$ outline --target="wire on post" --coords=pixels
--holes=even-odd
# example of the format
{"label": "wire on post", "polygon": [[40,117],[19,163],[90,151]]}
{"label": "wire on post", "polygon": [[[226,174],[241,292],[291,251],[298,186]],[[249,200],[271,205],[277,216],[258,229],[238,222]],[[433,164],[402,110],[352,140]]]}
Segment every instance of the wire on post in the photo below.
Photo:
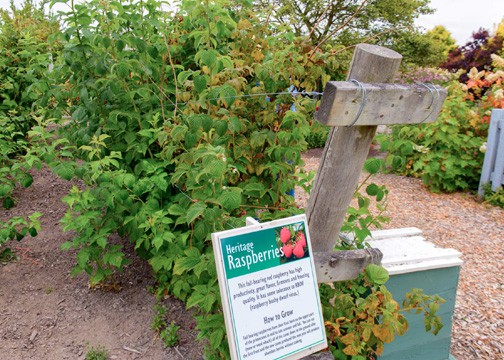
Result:
{"label": "wire on post", "polygon": [[[434,84],[430,83],[419,83],[418,85],[422,86],[429,90],[429,91],[431,95],[431,101],[427,109],[431,109],[428,115],[420,122],[420,124],[425,122],[433,113],[436,106],[440,99],[440,95],[439,90]],[[436,93],[436,95],[434,95],[434,90]],[[433,102],[436,101],[435,103]]]}
{"label": "wire on post", "polygon": [[362,83],[357,80],[353,79],[349,80],[354,83],[358,86],[358,94],[360,91],[361,95],[361,103],[355,118],[350,125],[346,125],[349,126],[353,126],[357,121],[361,115],[365,105],[366,101],[367,91]]}

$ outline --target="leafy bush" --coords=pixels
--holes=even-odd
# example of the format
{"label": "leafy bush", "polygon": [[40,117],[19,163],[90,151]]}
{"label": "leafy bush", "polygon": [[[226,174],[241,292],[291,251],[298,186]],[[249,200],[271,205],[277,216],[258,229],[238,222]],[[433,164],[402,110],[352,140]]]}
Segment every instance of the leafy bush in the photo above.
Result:
{"label": "leafy bush", "polygon": [[98,345],[100,346],[94,347],[90,347],[85,356],[85,360],[106,360],[108,357],[108,352],[105,347]]}
{"label": "leafy bush", "polygon": [[20,158],[26,153],[28,147],[27,134],[31,127],[36,124],[37,112],[31,105],[48,88],[45,80],[51,56],[47,40],[48,35],[57,30],[57,24],[49,22],[41,10],[35,9],[32,1],[25,1],[19,10],[12,3],[10,11],[0,9],[0,126],[2,130],[0,137],[0,147],[2,151],[0,155],[0,199],[3,203],[3,208],[11,208],[14,204],[11,194],[18,183],[26,187],[31,185],[32,179],[28,171],[31,166],[27,166]]}
{"label": "leafy bush", "polygon": [[336,282],[332,284],[320,284],[320,292],[325,322],[329,340],[329,349],[336,360],[363,359],[374,359],[383,353],[385,343],[393,341],[395,335],[402,335],[408,330],[408,321],[402,312],[420,313],[424,312],[425,330],[437,334],[443,327],[441,320],[437,313],[439,306],[446,301],[438,296],[425,296],[420,289],[413,289],[407,294],[401,307],[394,299],[384,284],[389,280],[388,272],[381,266],[370,264],[356,281]]}
{"label": "leafy bush", "polygon": [[0,259],[6,259],[11,257],[11,250],[3,244],[10,240],[15,240],[19,241],[29,234],[34,237],[40,229],[40,224],[38,219],[42,214],[38,212],[35,212],[26,219],[22,217],[13,217],[7,220],[6,222],[0,221]]}
{"label": "leafy bush", "polygon": [[[77,235],[62,248],[79,248],[74,273],[88,272],[92,286],[104,280],[128,261],[118,245],[109,243],[109,237],[116,233],[134,242],[136,251],[151,264],[159,283],[158,294],[170,293],[186,301],[188,308],[196,307],[200,337],[208,337],[209,353],[226,358],[228,353],[215,266],[210,239],[210,233],[242,225],[244,216],[249,215],[268,220],[300,212],[292,196],[286,194],[297,182],[302,163],[300,154],[307,146],[305,139],[316,103],[310,97],[294,96],[286,91],[292,86],[308,92],[316,90],[330,78],[326,73],[336,66],[335,60],[312,48],[305,40],[284,32],[277,34],[258,20],[247,3],[183,1],[176,12],[163,12],[158,1],[123,3],[94,0],[83,5],[75,4],[70,12],[63,14],[64,32],[60,38],[64,45],[63,54],[55,66],[53,75],[61,85],[50,90],[43,101],[51,105],[54,117],[67,113],[72,119],[62,127],[62,140],[52,148],[60,153],[48,157],[55,172],[67,179],[78,177],[84,181],[85,187],[74,187],[64,200],[70,208],[62,221],[65,230],[75,231]],[[51,138],[39,128],[30,133],[42,141]],[[60,160],[74,154],[80,159]]]}
{"label": "leafy bush", "polygon": [[[463,85],[456,81],[451,81],[448,86],[448,96],[443,106],[442,111],[437,121],[433,123],[413,126],[394,126],[390,136],[383,136],[380,140],[383,150],[388,151],[387,164],[395,171],[401,174],[410,176],[421,177],[430,190],[436,192],[446,192],[476,190],[478,187],[484,155],[480,149],[487,138],[491,109],[504,107],[504,97],[502,83],[504,76],[504,60],[498,56],[492,55],[496,71],[478,71],[474,68],[469,72],[467,85]],[[487,89],[483,95],[481,89]]]}
{"label": "leafy bush", "polygon": [[320,148],[324,147],[327,140],[330,128],[321,124],[317,121],[313,121],[310,127],[310,132],[306,135],[305,140],[306,140],[308,149]]}
{"label": "leafy bush", "polygon": [[[9,11],[0,9],[0,126],[2,130],[0,134],[0,199],[3,208],[8,209],[15,205],[13,192],[17,185],[27,188],[34,182],[29,172],[33,165],[42,166],[36,157],[26,155],[30,149],[31,145],[28,139],[28,133],[37,122],[41,114],[32,104],[37,99],[49,88],[46,79],[47,71],[52,58],[51,49],[47,42],[48,36],[57,31],[58,27],[57,23],[49,21],[42,10],[35,8],[32,1],[26,0],[19,9],[12,3]],[[41,214],[35,213],[27,219],[16,217],[4,222],[0,221],[0,246],[9,240],[15,239],[20,240],[28,233],[35,237],[40,225],[37,219]],[[5,248],[2,252],[9,250]]]}
{"label": "leafy bush", "polygon": [[179,339],[178,331],[181,327],[176,325],[173,320],[169,326],[165,319],[166,311],[166,307],[160,304],[155,306],[154,310],[156,313],[151,325],[151,328],[157,332],[166,347],[173,347],[178,343]]}

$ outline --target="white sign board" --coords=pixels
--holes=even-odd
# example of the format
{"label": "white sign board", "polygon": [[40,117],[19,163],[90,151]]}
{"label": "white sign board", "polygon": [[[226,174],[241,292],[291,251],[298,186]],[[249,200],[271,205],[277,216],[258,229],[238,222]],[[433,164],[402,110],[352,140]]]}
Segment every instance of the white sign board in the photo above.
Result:
{"label": "white sign board", "polygon": [[309,235],[306,216],[301,215],[293,217],[212,234],[212,236],[227,332],[232,359],[260,360],[273,359],[299,359],[327,347],[327,343]]}

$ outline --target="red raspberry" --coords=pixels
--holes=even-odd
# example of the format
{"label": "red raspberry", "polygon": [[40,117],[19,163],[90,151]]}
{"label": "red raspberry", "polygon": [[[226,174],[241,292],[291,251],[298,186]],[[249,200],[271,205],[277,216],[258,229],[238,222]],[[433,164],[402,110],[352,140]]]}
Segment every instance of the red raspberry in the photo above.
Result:
{"label": "red raspberry", "polygon": [[287,241],[289,241],[291,234],[289,229],[285,227],[281,229],[280,234],[280,239],[283,244],[287,243]]}
{"label": "red raspberry", "polygon": [[287,244],[282,247],[283,254],[284,253],[285,258],[290,258],[292,256],[293,252],[293,247],[290,245]]}
{"label": "red raspberry", "polygon": [[295,245],[293,251],[294,256],[298,258],[302,258],[304,255],[304,250],[303,245],[302,247],[299,243]]}
{"label": "red raspberry", "polygon": [[296,237],[297,239],[296,244],[300,244],[303,248],[306,248],[307,244],[305,234],[301,232],[299,233],[298,233]]}

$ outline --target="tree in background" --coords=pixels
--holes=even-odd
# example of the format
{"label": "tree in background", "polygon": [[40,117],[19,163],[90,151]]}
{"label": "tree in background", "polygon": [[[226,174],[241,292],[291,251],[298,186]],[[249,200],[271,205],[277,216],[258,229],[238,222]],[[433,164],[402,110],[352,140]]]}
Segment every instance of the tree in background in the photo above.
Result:
{"label": "tree in background", "polygon": [[429,0],[364,0],[314,1],[280,0],[270,1],[258,0],[255,5],[263,9],[269,9],[269,21],[277,26],[286,25],[290,26],[297,35],[308,34],[317,43],[329,37],[338,42],[347,43],[353,35],[361,38],[380,33],[392,29],[410,27],[419,15],[431,13],[432,9],[428,8]]}
{"label": "tree in background", "polygon": [[254,3],[262,9],[269,9],[267,20],[274,28],[281,30],[286,28],[292,31],[297,35],[309,35],[315,44],[330,44],[324,51],[334,51],[342,56],[351,57],[351,51],[346,54],[343,49],[361,42],[372,43],[389,47],[401,53],[404,57],[403,65],[436,66],[445,60],[449,49],[453,46],[454,41],[448,31],[442,27],[437,28],[426,34],[419,31],[414,27],[414,21],[419,15],[431,13],[433,11],[429,6],[429,0],[360,0],[318,1],[276,0],[272,2],[260,0]]}
{"label": "tree in background", "polygon": [[438,67],[442,62],[446,61],[449,51],[455,47],[455,40],[451,37],[451,33],[442,26],[437,26],[425,33],[415,30],[407,30],[391,34],[390,43],[391,48],[403,55],[403,66],[407,68],[419,66],[422,67]]}
{"label": "tree in background", "polygon": [[442,25],[437,25],[432,30],[428,30],[426,34],[434,41],[438,44],[439,49],[442,53],[445,60],[448,56],[449,52],[457,48],[455,39],[454,39],[449,31]]}

